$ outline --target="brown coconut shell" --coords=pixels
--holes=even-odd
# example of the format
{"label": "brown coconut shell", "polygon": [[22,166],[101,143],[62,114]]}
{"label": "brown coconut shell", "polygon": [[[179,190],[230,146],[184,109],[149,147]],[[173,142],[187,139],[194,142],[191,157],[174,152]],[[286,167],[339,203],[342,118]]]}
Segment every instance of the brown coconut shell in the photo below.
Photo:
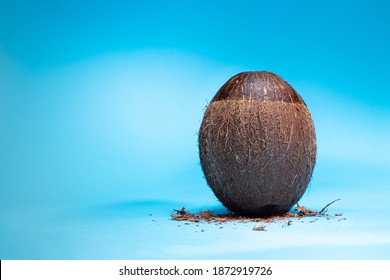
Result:
{"label": "brown coconut shell", "polygon": [[208,184],[224,206],[237,214],[257,217],[281,214],[289,211],[291,207],[297,203],[305,191],[311,178],[316,159],[316,139],[314,126],[311,115],[306,105],[300,96],[290,85],[277,75],[269,72],[243,72],[231,78],[222,86],[206,109],[199,132],[199,146],[201,166]]}

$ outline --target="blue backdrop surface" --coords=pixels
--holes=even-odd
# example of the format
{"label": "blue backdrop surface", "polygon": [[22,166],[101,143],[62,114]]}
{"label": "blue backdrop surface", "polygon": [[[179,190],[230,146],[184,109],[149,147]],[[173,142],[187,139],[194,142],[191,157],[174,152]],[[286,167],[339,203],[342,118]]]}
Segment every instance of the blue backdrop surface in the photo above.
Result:
{"label": "blue backdrop surface", "polygon": [[[0,8],[0,259],[354,259],[390,259],[390,54],[390,7],[387,1],[208,1],[88,1],[1,0]],[[197,134],[205,107],[225,81],[237,73],[249,70],[267,70],[279,74],[300,93],[312,113],[317,133],[318,157],[312,181],[300,204],[317,211],[333,199],[342,198],[330,207],[330,213],[342,213],[345,220],[327,219],[295,221],[287,227],[277,223],[267,226],[267,232],[251,231],[257,223],[199,224],[188,225],[170,220],[171,209],[184,207],[192,211],[206,210],[225,211],[204,181],[198,158]]]}

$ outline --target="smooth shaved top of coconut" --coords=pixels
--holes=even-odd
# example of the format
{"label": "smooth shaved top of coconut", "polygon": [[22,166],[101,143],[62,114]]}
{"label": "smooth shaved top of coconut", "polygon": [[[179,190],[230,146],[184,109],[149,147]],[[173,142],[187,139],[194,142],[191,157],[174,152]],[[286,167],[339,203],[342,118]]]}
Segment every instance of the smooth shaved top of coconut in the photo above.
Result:
{"label": "smooth shaved top of coconut", "polygon": [[234,76],[225,83],[219,90],[211,102],[223,100],[257,100],[274,101],[290,103],[300,103],[306,105],[300,96],[289,84],[276,74],[265,71],[253,71],[249,72],[243,72]]}

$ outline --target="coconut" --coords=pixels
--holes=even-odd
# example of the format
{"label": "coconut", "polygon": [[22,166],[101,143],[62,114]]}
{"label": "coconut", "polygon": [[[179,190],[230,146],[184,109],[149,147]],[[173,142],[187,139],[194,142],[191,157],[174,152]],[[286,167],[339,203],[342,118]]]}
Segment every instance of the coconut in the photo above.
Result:
{"label": "coconut", "polygon": [[245,72],[238,74],[227,81],[216,94],[205,111],[199,132],[199,150],[201,166],[208,184],[216,196],[224,206],[239,215],[260,217],[274,215],[279,215],[289,211],[291,207],[297,203],[307,188],[311,178],[316,158],[316,139],[314,126],[311,115],[305,103],[298,93],[285,81],[275,73],[263,72]]}

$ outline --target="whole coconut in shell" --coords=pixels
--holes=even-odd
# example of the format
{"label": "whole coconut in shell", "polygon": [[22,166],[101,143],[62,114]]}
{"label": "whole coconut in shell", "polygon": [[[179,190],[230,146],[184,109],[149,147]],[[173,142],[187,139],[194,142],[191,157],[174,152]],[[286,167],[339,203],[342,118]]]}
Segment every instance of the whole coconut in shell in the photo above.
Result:
{"label": "whole coconut in shell", "polygon": [[316,158],[316,140],[315,131],[311,115],[306,105],[300,96],[290,85],[277,75],[269,72],[243,72],[229,79],[220,89],[210,103],[205,112],[199,132],[199,145],[201,165],[207,182],[219,200],[229,209],[239,215],[259,217],[282,214],[290,210],[293,205],[297,203],[305,191],[311,178]]}

